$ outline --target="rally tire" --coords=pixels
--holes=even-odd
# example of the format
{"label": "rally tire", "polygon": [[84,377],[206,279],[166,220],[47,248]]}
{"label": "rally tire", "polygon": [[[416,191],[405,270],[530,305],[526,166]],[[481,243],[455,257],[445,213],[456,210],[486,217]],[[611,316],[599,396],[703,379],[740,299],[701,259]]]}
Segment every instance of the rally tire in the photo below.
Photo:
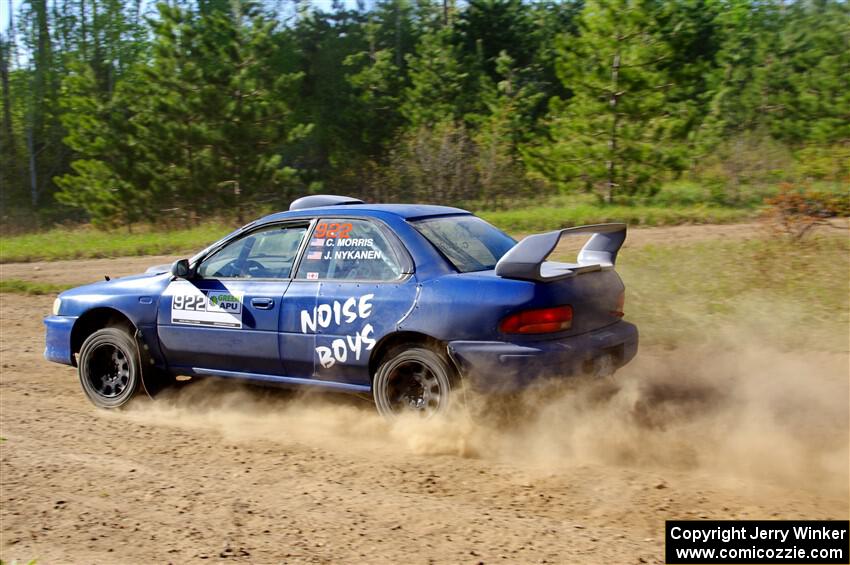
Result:
{"label": "rally tire", "polygon": [[426,418],[443,415],[449,411],[451,404],[453,369],[445,356],[429,348],[411,345],[397,347],[390,351],[382,360],[375,374],[372,388],[373,398],[378,412],[386,418],[393,419],[406,414],[417,414]]}
{"label": "rally tire", "polygon": [[101,408],[112,409],[121,407],[131,400],[141,388],[141,369],[138,346],[131,336],[122,329],[111,327],[95,331],[85,340],[81,348],[78,360],[78,373],[83,391],[92,403]]}

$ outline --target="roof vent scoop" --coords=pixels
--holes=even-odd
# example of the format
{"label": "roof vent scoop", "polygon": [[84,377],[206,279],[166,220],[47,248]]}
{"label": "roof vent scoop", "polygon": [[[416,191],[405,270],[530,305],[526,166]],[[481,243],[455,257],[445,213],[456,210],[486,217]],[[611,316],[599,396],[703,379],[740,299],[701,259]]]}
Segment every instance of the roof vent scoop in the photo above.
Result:
{"label": "roof vent scoop", "polygon": [[297,199],[291,203],[289,210],[292,211],[319,207],[341,205],[363,204],[363,201],[352,197],[333,195],[309,195]]}

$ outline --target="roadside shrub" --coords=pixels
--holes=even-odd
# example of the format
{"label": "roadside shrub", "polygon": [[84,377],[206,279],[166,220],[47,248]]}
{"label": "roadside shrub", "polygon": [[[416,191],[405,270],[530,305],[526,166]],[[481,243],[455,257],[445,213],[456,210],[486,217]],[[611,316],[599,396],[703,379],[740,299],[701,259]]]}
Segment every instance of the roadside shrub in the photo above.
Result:
{"label": "roadside shrub", "polygon": [[815,190],[807,185],[796,185],[789,183],[782,183],[776,196],[765,200],[768,207],[765,212],[766,218],[774,229],[795,241],[801,240],[815,227],[819,225],[830,225],[828,219],[833,217],[850,215],[850,195],[846,192],[829,192],[821,190]]}
{"label": "roadside shrub", "polygon": [[738,136],[723,143],[712,153],[695,166],[692,173],[695,179],[703,183],[709,188],[712,201],[717,204],[739,204],[752,198],[751,192],[761,192],[765,186],[790,180],[793,166],[793,157],[788,147],[766,136],[753,131]]}
{"label": "roadside shrub", "polygon": [[372,201],[385,202],[438,202],[450,205],[462,205],[466,203],[478,203],[489,208],[499,208],[514,200],[531,198],[539,191],[537,186],[525,176],[520,163],[512,154],[508,143],[494,135],[476,137],[462,124],[451,121],[444,121],[432,126],[422,126],[414,131],[400,135],[386,162],[366,161],[341,172],[331,185],[344,193],[356,195]]}

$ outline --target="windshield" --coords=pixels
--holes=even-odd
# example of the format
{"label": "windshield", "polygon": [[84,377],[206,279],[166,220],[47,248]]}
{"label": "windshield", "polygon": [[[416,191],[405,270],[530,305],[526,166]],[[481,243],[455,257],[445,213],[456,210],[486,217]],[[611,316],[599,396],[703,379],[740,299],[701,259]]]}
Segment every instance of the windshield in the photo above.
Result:
{"label": "windshield", "polygon": [[500,258],[517,243],[514,240],[480,218],[470,215],[463,216],[450,216],[427,219],[414,222],[413,225],[462,273],[493,269]]}

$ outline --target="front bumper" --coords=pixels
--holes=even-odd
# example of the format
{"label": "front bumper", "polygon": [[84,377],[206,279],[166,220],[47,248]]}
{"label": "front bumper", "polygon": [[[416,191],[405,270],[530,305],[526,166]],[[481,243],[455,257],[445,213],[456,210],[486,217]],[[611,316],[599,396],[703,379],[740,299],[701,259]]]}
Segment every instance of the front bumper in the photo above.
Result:
{"label": "front bumper", "polygon": [[44,357],[49,361],[70,365],[75,364],[71,350],[71,332],[78,317],[66,316],[59,316],[55,315],[46,317],[44,320],[46,331]]}
{"label": "front bumper", "polygon": [[616,368],[622,367],[637,355],[638,333],[636,326],[624,321],[620,321],[610,326],[583,334],[555,340],[516,343],[508,342],[453,341],[448,344],[448,351],[463,376],[474,389],[489,392],[508,392],[521,389],[540,379],[553,379],[592,372],[595,360],[609,357]]}

